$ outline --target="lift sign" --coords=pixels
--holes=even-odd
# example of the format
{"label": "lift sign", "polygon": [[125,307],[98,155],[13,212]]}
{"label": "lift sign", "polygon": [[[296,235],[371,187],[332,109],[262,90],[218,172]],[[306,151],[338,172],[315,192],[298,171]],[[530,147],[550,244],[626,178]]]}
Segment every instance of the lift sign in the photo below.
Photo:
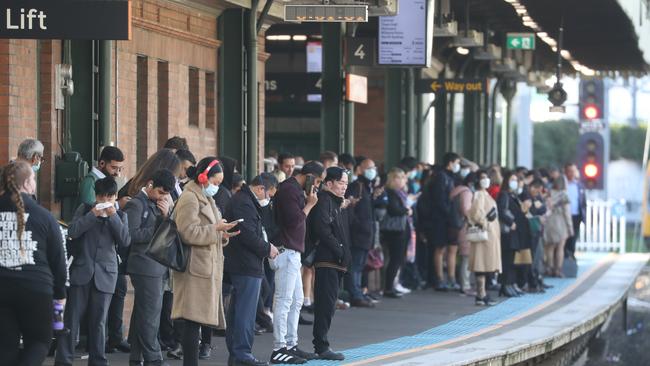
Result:
{"label": "lift sign", "polygon": [[131,36],[131,1],[85,0],[2,0],[3,4],[0,8],[0,38],[37,39],[82,39],[105,40],[129,40]]}
{"label": "lift sign", "polygon": [[447,79],[443,80],[433,79],[421,79],[416,85],[416,93],[420,94],[444,92],[451,93],[484,93],[488,91],[488,81],[485,79]]}

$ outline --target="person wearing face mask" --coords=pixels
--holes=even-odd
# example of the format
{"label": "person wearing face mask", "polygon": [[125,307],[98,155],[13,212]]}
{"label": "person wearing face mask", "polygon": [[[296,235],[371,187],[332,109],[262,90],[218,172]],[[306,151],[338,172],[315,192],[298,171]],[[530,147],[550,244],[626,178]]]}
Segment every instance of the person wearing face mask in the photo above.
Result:
{"label": "person wearing face mask", "polygon": [[229,365],[239,366],[248,365],[255,366],[269,364],[255,358],[252,353],[252,349],[254,337],[256,313],[264,271],[263,263],[265,258],[275,258],[279,253],[277,248],[265,239],[261,213],[262,205],[267,205],[269,198],[268,190],[272,188],[271,182],[266,183],[261,176],[256,176],[249,185],[244,185],[240,191],[233,196],[225,217],[228,221],[244,220],[238,225],[239,235],[231,239],[229,244],[224,250],[225,260],[224,271],[228,273],[233,288],[228,309],[227,320],[226,342],[229,353]]}
{"label": "person wearing face mask", "polygon": [[332,319],[335,312],[340,282],[350,262],[350,253],[344,226],[348,224],[342,212],[344,196],[348,186],[348,176],[344,169],[337,167],[331,167],[326,170],[327,174],[324,180],[323,188],[318,195],[318,202],[307,219],[308,228],[311,238],[317,243],[314,265],[316,271],[314,292],[315,296],[313,339],[314,350],[319,359],[338,361],[344,360],[343,354],[335,352],[331,349],[328,335]]}
{"label": "person wearing face mask", "polygon": [[501,261],[500,230],[496,203],[487,190],[491,186],[491,182],[486,171],[479,171],[473,183],[475,191],[468,217],[468,221],[470,225],[475,225],[487,231],[487,241],[471,243],[469,261],[469,269],[476,275],[476,280],[477,294],[475,300],[476,305],[483,306],[495,305],[495,303],[488,295],[486,289],[486,280],[488,275],[501,272],[502,268]]}
{"label": "person wearing face mask", "polygon": [[362,292],[362,277],[368,254],[374,243],[375,227],[374,209],[378,205],[377,198],[383,193],[383,189],[375,189],[373,183],[377,176],[377,169],[373,160],[364,157],[359,162],[357,169],[359,173],[357,180],[349,185],[345,197],[356,202],[350,209],[351,217],[351,237],[350,250],[352,259],[350,269],[346,276],[345,286],[351,297],[351,305],[357,307],[373,307],[373,303]]}
{"label": "person wearing face mask", "polygon": [[[2,329],[0,340],[0,363],[4,365],[26,365],[31,366],[42,365],[47,355],[53,332],[52,321],[55,303],[57,307],[65,305],[67,274],[65,248],[59,225],[51,213],[36,203],[31,197],[36,191],[35,174],[30,164],[22,161],[16,161],[4,167],[0,176],[0,234],[3,238],[3,244],[0,249],[0,322]],[[20,348],[21,337],[23,346]]]}
{"label": "person wearing face mask", "polygon": [[155,172],[152,177],[140,191],[126,204],[124,211],[127,215],[131,245],[126,268],[134,288],[134,305],[130,325],[129,340],[131,345],[130,358],[130,365],[142,365],[142,359],[145,365],[163,365],[161,350],[158,338],[163,296],[164,277],[167,273],[167,268],[154,260],[146,254],[147,248],[163,218],[168,216],[170,211],[170,193],[174,188],[176,180],[175,174],[166,169],[161,169]]}
{"label": "person wearing face mask", "polygon": [[[72,365],[74,357],[74,350],[82,314],[87,314],[89,343],[89,365],[109,364],[105,354],[105,324],[111,299],[116,287],[118,275],[118,258],[116,248],[124,248],[129,246],[130,242],[127,217],[124,213],[116,210],[114,205],[117,194],[117,184],[111,176],[95,181],[96,202],[94,206],[87,207],[84,203],[77,209],[68,230],[68,234],[73,241],[70,254],[73,259],[70,268],[70,287],[68,291],[68,301],[65,313],[65,325],[71,332],[61,335],[58,340],[55,365]],[[112,205],[105,208],[105,204]]]}
{"label": "person wearing face mask", "polygon": [[[437,283],[436,287],[436,291],[461,290],[455,278],[456,264],[457,245],[453,244],[450,235],[451,219],[453,207],[450,194],[454,187],[454,175],[459,173],[461,168],[460,163],[460,155],[449,151],[443,158],[443,163],[442,170],[436,173],[431,185],[430,201],[418,203],[429,206],[425,211],[430,212],[429,217],[426,221],[420,222],[420,225],[424,230],[428,242],[434,249],[434,265]],[[443,262],[445,251],[447,252],[447,270],[448,277],[446,281],[443,272]]]}
{"label": "person wearing face mask", "polygon": [[202,325],[224,329],[225,319],[222,297],[223,266],[224,262],[223,249],[228,243],[229,238],[236,236],[239,232],[228,232],[236,226],[238,222],[228,223],[223,218],[213,199],[218,183],[223,180],[223,168],[216,157],[206,157],[197,164],[197,175],[186,186],[176,205],[174,217],[181,240],[191,248],[186,271],[182,272],[172,271],[174,294],[171,319],[183,321],[182,334],[183,366],[197,366],[199,358],[199,331]]}
{"label": "person wearing face mask", "polygon": [[530,235],[528,219],[526,217],[526,213],[530,206],[520,201],[517,194],[519,186],[519,181],[515,172],[509,172],[504,175],[504,180],[497,201],[498,210],[501,232],[501,246],[503,273],[501,277],[501,285],[500,296],[512,297],[524,294],[518,287],[516,283],[517,272],[514,262],[515,253],[520,250],[526,249],[530,249],[530,244],[529,239]]}
{"label": "person wearing face mask", "polygon": [[44,155],[44,147],[42,143],[38,140],[34,139],[27,139],[22,141],[18,148],[16,160],[14,161],[22,161],[28,163],[31,167],[34,173],[38,173],[41,167]]}
{"label": "person wearing face mask", "polygon": [[470,243],[466,240],[467,218],[471,207],[473,195],[473,183],[476,179],[474,173],[468,173],[464,179],[457,178],[456,185],[450,194],[454,213],[462,226],[453,229],[450,233],[450,239],[452,243],[458,246],[461,259],[460,270],[460,290],[461,294],[472,295],[470,279],[469,265]]}

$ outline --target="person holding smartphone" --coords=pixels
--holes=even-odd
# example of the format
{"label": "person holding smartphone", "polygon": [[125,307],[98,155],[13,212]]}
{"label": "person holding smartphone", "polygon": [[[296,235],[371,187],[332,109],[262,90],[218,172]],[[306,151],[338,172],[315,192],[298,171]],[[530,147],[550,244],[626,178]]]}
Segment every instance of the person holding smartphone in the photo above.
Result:
{"label": "person holding smartphone", "polygon": [[306,218],[318,201],[316,189],[324,178],[324,168],[322,164],[314,160],[305,164],[297,176],[289,178],[280,184],[277,192],[274,198],[276,223],[278,228],[278,233],[271,241],[277,245],[280,253],[273,262],[273,267],[275,271],[275,299],[273,308],[274,314],[274,347],[270,362],[274,364],[301,364],[309,360],[318,358],[316,354],[303,351],[298,348],[298,323],[304,296],[301,275],[301,253],[305,250]]}

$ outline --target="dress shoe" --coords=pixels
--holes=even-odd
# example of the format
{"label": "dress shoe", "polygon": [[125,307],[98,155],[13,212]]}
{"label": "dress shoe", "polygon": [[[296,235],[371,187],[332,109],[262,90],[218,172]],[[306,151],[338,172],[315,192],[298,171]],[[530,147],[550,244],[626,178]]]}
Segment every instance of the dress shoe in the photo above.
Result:
{"label": "dress shoe", "polygon": [[385,291],[383,296],[385,297],[397,299],[401,299],[403,296],[402,294],[394,291]]}
{"label": "dress shoe", "polygon": [[301,311],[304,311],[308,313],[313,314],[314,312],[314,305],[312,304],[308,305],[303,305]]}
{"label": "dress shoe", "polygon": [[123,340],[119,343],[115,344],[110,344],[108,348],[107,349],[111,348],[112,352],[111,353],[118,351],[124,353],[130,353],[131,349],[131,348],[130,344],[125,340]]}
{"label": "dress shoe", "polygon": [[319,353],[318,354],[318,359],[324,360],[339,361],[343,361],[346,357],[341,353],[334,352],[333,350],[329,349],[323,352]]}
{"label": "dress shoe", "polygon": [[351,302],[351,306],[354,307],[358,307],[373,308],[375,305],[371,302],[364,299],[353,299]]}
{"label": "dress shoe", "polygon": [[182,347],[179,343],[178,345],[167,352],[167,357],[171,359],[180,360],[184,359],[183,358],[183,354]]}
{"label": "dress shoe", "polygon": [[301,316],[300,314],[299,320],[299,324],[302,325],[312,325],[313,323],[313,321],[303,318],[302,314]]}
{"label": "dress shoe", "polygon": [[231,364],[230,362],[229,365],[234,366],[268,366],[269,364],[268,362],[262,361],[255,359],[250,359],[248,360],[233,360]]}
{"label": "dress shoe", "polygon": [[301,358],[309,361],[310,360],[314,360],[318,358],[317,354],[304,351],[298,348],[298,346],[294,346],[294,347],[288,349],[287,351],[291,354],[299,358]]}
{"label": "dress shoe", "polygon": [[209,344],[202,343],[201,345],[200,343],[199,355],[199,359],[204,360],[210,359],[211,355],[211,345]]}

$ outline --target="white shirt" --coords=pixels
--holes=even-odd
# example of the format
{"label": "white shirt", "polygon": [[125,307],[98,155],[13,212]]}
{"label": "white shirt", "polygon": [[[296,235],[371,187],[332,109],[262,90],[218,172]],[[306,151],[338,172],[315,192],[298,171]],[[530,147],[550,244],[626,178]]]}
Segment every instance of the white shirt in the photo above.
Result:
{"label": "white shirt", "polygon": [[97,178],[98,179],[102,179],[106,178],[106,175],[101,172],[100,170],[95,167],[93,167],[91,171]]}
{"label": "white shirt", "polygon": [[579,188],[578,184],[575,180],[570,182],[567,178],[567,193],[569,197],[570,207],[572,216],[576,216],[580,214],[579,197]]}

